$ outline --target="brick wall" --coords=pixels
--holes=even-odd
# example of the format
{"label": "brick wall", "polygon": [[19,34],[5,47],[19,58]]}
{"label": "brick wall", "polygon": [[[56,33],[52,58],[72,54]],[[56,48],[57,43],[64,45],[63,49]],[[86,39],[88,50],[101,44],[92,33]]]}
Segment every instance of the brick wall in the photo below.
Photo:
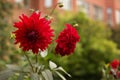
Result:
{"label": "brick wall", "polygon": [[[90,7],[89,11],[90,9],[89,16],[91,19],[94,19],[94,6],[96,5],[102,8],[103,14],[103,20],[105,23],[109,22],[107,21],[108,19],[107,9],[110,8],[112,9],[112,24],[113,26],[116,25],[116,18],[115,20],[116,16],[116,13],[115,13],[117,9],[120,10],[120,0],[82,0],[88,3],[89,5],[90,3]],[[29,5],[28,9],[31,8],[37,10],[39,10],[45,13],[47,13],[48,12],[45,6],[45,0],[29,0]],[[71,11],[77,12],[79,10],[77,5],[77,1],[76,3],[77,0],[71,0]],[[54,7],[55,7],[56,3],[57,5],[58,0],[52,0],[53,2],[52,1],[52,6],[49,8]],[[12,2],[15,0],[11,0]]]}

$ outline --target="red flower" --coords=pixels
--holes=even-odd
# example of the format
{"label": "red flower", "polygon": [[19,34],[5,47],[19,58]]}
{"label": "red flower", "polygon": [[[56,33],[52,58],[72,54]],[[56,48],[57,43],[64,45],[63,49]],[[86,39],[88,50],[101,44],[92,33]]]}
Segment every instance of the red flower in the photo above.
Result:
{"label": "red flower", "polygon": [[55,52],[63,56],[66,55],[68,55],[72,53],[72,51],[73,53],[76,46],[77,41],[78,42],[80,38],[75,28],[73,27],[69,24],[67,24],[65,29],[62,31],[58,37],[57,41],[56,39],[57,45],[55,50],[57,51]]}
{"label": "red flower", "polygon": [[114,76],[116,78],[120,78],[120,73],[119,69],[120,65],[120,61],[115,59],[116,60],[113,60],[110,64],[111,69],[110,70],[110,74]]}
{"label": "red flower", "polygon": [[113,69],[117,69],[119,65],[119,61],[115,59],[116,60],[113,60],[110,64],[110,65]]}
{"label": "red flower", "polygon": [[14,26],[14,27],[18,28],[14,33],[16,37],[15,39],[15,43],[20,43],[20,46],[23,50],[24,51],[32,50],[33,53],[37,54],[39,50],[39,49],[43,51],[44,50],[45,50],[52,41],[53,31],[50,27],[50,23],[52,23],[44,18],[40,18],[40,12],[36,13],[38,12],[34,12],[30,17],[27,17],[27,16],[23,14],[23,15],[19,17],[22,20],[20,21],[15,23]]}
{"label": "red flower", "polygon": [[116,74],[117,78],[120,79],[120,72],[119,70]]}

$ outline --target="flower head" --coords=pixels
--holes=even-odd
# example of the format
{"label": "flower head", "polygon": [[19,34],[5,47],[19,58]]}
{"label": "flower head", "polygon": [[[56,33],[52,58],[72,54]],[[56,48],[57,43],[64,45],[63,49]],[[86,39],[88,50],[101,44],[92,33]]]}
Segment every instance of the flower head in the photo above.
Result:
{"label": "flower head", "polygon": [[74,52],[75,46],[76,48],[76,44],[80,39],[80,38],[78,34],[76,29],[72,26],[69,24],[67,24],[65,29],[60,33],[57,40],[56,39],[57,45],[55,51],[56,49],[56,53],[61,54],[59,55],[63,55],[61,56],[72,54],[70,53]]}
{"label": "flower head", "polygon": [[120,79],[120,70],[119,72],[120,65],[120,61],[115,59],[116,60],[113,60],[110,64],[110,74],[114,76],[115,78]]}
{"label": "flower head", "polygon": [[119,65],[119,61],[115,59],[116,60],[113,60],[110,64],[110,65],[113,69],[117,69]]}
{"label": "flower head", "polygon": [[37,54],[39,50],[39,49],[43,51],[44,50],[45,50],[52,41],[53,31],[50,27],[50,25],[51,21],[49,21],[44,18],[40,18],[40,12],[36,13],[38,12],[33,12],[31,16],[29,17],[23,14],[23,15],[19,17],[22,20],[20,21],[15,23],[14,26],[14,27],[18,28],[17,29],[14,33],[16,37],[15,39],[15,43],[20,43],[20,46],[23,50],[24,51],[32,50],[33,53]]}
{"label": "flower head", "polygon": [[116,74],[116,76],[119,80],[120,78],[120,72],[119,70]]}

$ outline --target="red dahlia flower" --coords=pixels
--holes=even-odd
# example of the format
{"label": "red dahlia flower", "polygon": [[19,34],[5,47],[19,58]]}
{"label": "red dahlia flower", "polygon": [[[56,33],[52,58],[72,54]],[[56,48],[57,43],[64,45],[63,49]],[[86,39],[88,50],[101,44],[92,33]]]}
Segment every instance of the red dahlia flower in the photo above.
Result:
{"label": "red dahlia flower", "polygon": [[113,60],[110,64],[111,69],[110,70],[110,74],[114,76],[114,77],[119,79],[120,77],[120,70],[119,72],[120,65],[120,61],[115,59],[116,60]]}
{"label": "red dahlia flower", "polygon": [[116,60],[113,60],[110,64],[110,65],[113,69],[117,69],[119,65],[119,61],[115,59]]}
{"label": "red dahlia flower", "polygon": [[116,76],[119,80],[120,78],[120,72],[119,70],[116,74]]}
{"label": "red dahlia flower", "polygon": [[20,21],[15,23],[14,26],[14,27],[18,28],[17,29],[14,33],[16,37],[15,39],[15,43],[20,43],[20,46],[23,50],[24,51],[32,50],[33,53],[37,54],[39,50],[39,49],[43,51],[44,50],[45,50],[52,41],[53,31],[50,27],[50,23],[52,23],[44,18],[40,18],[40,12],[36,13],[38,12],[33,12],[31,16],[29,17],[23,14],[23,15],[19,17],[22,20]]}
{"label": "red dahlia flower", "polygon": [[55,50],[57,51],[55,52],[63,56],[66,55],[68,55],[72,53],[72,51],[73,53],[76,46],[77,41],[78,42],[80,38],[75,28],[69,24],[67,24],[65,29],[62,31],[58,37],[57,41],[56,39],[57,45]]}

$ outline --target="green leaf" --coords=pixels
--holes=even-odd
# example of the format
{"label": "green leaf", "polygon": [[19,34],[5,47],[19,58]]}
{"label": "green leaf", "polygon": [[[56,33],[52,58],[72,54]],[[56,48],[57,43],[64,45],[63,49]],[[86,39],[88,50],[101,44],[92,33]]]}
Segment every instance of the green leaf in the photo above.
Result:
{"label": "green leaf", "polygon": [[58,67],[57,69],[62,71],[70,77],[71,77],[71,75],[65,71],[62,67]]}
{"label": "green leaf", "polygon": [[7,70],[0,72],[0,80],[8,80],[9,76],[10,77],[15,73],[11,70],[8,70],[7,68]]}
{"label": "green leaf", "polygon": [[63,80],[67,80],[66,79],[62,74],[57,71],[55,71],[58,76]]}
{"label": "green leaf", "polygon": [[8,65],[10,64],[6,65],[7,68],[11,70],[16,70],[14,71],[18,70],[22,70],[20,69],[22,68],[16,65]]}
{"label": "green leaf", "polygon": [[47,56],[48,52],[47,48],[46,50],[40,52],[41,57],[43,57],[43,58]]}
{"label": "green leaf", "polygon": [[57,68],[57,66],[54,62],[50,61],[49,60],[49,65],[50,69],[52,69]]}
{"label": "green leaf", "polygon": [[31,80],[39,80],[39,75],[36,73],[31,73]]}
{"label": "green leaf", "polygon": [[18,80],[23,80],[24,78],[25,73],[20,73],[19,77],[18,75]]}
{"label": "green leaf", "polygon": [[51,71],[47,69],[43,71],[42,70],[42,74],[45,79],[46,80],[53,80],[53,76]]}
{"label": "green leaf", "polygon": [[39,65],[38,68],[37,72],[44,70],[45,65],[44,67],[44,65]]}
{"label": "green leaf", "polygon": [[42,75],[40,75],[39,80],[44,80]]}
{"label": "green leaf", "polygon": [[24,72],[31,72],[31,67],[29,66],[25,67],[22,69]]}

